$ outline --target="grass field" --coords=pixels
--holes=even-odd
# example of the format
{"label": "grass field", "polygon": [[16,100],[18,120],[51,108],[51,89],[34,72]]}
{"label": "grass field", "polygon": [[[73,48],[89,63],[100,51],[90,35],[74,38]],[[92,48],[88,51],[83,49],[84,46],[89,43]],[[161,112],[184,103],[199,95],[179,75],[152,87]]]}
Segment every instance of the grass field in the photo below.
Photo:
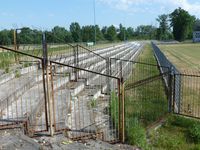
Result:
{"label": "grass field", "polygon": [[178,116],[171,115],[169,116],[168,116],[166,121],[162,127],[149,133],[149,140],[151,144],[150,143],[149,149],[156,150],[200,150],[200,125],[199,121],[186,118]]}
{"label": "grass field", "polygon": [[[165,94],[164,89],[163,82],[160,80],[156,80],[147,84],[125,91],[125,114],[126,126],[125,130],[128,143],[139,146],[147,150],[200,150],[200,140],[198,141],[200,138],[199,134],[200,128],[199,122],[193,121],[189,119],[177,116],[169,115],[165,124],[161,128],[154,130],[148,129],[149,133],[150,134],[146,135],[146,128],[161,117],[166,116],[167,112],[167,98]],[[134,67],[136,74],[135,73],[126,81],[129,83],[134,82],[159,74],[158,68],[150,67],[146,67],[143,65],[138,64]],[[155,64],[156,62],[150,45],[146,45],[143,52],[140,56],[140,61]],[[190,97],[190,99],[196,100],[194,93],[191,98],[192,90],[184,89],[190,91],[188,92],[183,91],[187,94],[182,97]],[[189,99],[184,98],[189,102]]]}
{"label": "grass field", "polygon": [[[130,77],[125,83],[125,116],[126,125],[125,130],[127,139],[126,139],[128,143],[141,147],[144,149],[148,149],[148,145],[146,141],[146,133],[145,129],[153,123],[163,116],[168,112],[167,103],[167,98],[165,94],[164,86],[163,82],[161,78],[151,81],[129,89],[126,89],[127,86],[131,84],[144,79],[158,75],[159,75],[159,71],[157,66],[154,66],[143,64],[138,63],[132,67],[134,67],[133,73]],[[147,62],[151,64],[156,64],[156,61],[154,57],[152,48],[150,44],[146,44],[144,48],[143,52],[139,57],[140,62]]]}
{"label": "grass field", "polygon": [[175,64],[176,67],[180,70],[196,70],[196,69],[200,70],[200,44],[195,44],[189,43],[191,44],[181,44],[163,45],[159,45],[159,47],[164,53],[171,62]]}
{"label": "grass field", "polygon": [[[159,45],[159,47],[164,53],[167,57],[177,68],[181,73],[189,75],[189,76],[181,75],[181,113],[184,114],[197,117],[200,117],[200,66],[200,44],[186,43],[188,44],[183,44],[163,45]],[[191,75],[196,75],[194,76],[190,76]]]}

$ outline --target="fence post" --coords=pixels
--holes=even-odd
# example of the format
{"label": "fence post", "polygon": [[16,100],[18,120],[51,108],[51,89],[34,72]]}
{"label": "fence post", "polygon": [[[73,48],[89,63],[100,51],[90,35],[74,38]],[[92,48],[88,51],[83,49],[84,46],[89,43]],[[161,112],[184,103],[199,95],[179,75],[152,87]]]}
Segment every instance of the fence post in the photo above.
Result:
{"label": "fence post", "polygon": [[[45,115],[48,116],[49,116],[49,123],[50,131],[50,135],[53,136],[54,132],[53,126],[53,122],[52,115],[53,117],[52,110],[52,100],[49,88],[49,83],[50,81],[49,76],[50,72],[49,74],[48,62],[49,64],[48,59],[48,57],[47,46],[45,33],[43,33],[42,41],[43,45],[43,67],[45,68],[43,68],[46,74],[46,85],[45,88],[46,86],[45,90],[46,88],[45,92],[46,90],[45,94],[46,96],[45,107],[49,106],[48,107],[48,112],[47,110],[44,112],[48,113],[47,112],[49,113]],[[44,83],[45,85],[45,82],[43,82]]]}
{"label": "fence post", "polygon": [[123,78],[121,79],[122,89],[122,100],[121,98],[122,102],[122,132],[121,130],[122,134],[122,141],[120,142],[124,143],[125,141],[125,96],[124,85]]}
{"label": "fence post", "polygon": [[[109,75],[110,75],[110,58],[107,58],[106,61],[106,74]],[[109,77],[106,77],[107,85],[107,89],[106,93],[109,95],[111,90],[110,89],[110,81]]]}
{"label": "fence post", "polygon": [[[14,29],[13,34],[13,38],[14,42],[13,40],[14,44],[14,50],[17,51],[18,50],[17,41],[17,30]],[[15,52],[15,63],[19,62],[18,61],[17,54]]]}
{"label": "fence post", "polygon": [[[78,67],[78,43],[77,45],[73,47],[74,63],[74,66],[77,67]],[[78,79],[78,73],[77,68],[74,68],[74,71],[75,81],[79,80]]]}
{"label": "fence post", "polygon": [[172,107],[173,93],[173,71],[170,67],[169,77],[169,81],[168,86],[169,86],[168,91],[168,112],[171,113],[172,111]]}
{"label": "fence post", "polygon": [[125,99],[124,89],[124,85],[123,78],[120,78],[118,81],[118,90],[119,94],[118,98],[119,96],[118,100],[119,99],[118,105],[119,105],[118,111],[119,117],[118,115],[118,120],[119,128],[118,126],[119,134],[119,139],[121,143],[124,143],[125,139],[125,107],[124,103]]}

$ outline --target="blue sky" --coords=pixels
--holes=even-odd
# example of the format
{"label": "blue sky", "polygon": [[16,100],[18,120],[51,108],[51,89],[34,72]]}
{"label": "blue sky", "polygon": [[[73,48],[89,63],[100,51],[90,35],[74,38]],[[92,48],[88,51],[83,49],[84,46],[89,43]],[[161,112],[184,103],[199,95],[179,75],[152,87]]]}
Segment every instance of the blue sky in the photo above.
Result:
{"label": "blue sky", "polygon": [[[94,18],[93,11],[93,0],[2,0],[0,8],[0,29],[11,28],[17,28],[25,26],[28,26],[32,28],[38,28],[43,30],[50,29],[54,26],[59,25],[68,28],[71,22],[77,21],[82,25],[88,25],[94,23],[93,18]],[[96,23],[100,25],[101,27],[105,25],[118,25],[120,22],[126,26],[130,26],[135,27],[142,24],[148,24],[157,25],[155,18],[159,15],[164,13],[168,13],[172,12],[176,8],[181,7],[187,10],[190,14],[195,15],[200,19],[200,0],[95,0],[96,4]]]}

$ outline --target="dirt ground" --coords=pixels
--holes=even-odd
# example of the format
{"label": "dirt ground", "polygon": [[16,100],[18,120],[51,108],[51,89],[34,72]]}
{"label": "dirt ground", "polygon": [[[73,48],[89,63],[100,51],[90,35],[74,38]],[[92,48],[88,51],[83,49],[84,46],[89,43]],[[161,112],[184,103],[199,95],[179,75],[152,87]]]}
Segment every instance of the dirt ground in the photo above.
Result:
{"label": "dirt ground", "polygon": [[62,134],[57,135],[53,137],[43,136],[32,138],[26,137],[20,129],[13,129],[11,130],[1,130],[0,133],[0,150],[95,150],[140,150],[140,149],[129,145],[121,144],[111,144],[98,140],[90,140],[78,141],[80,142],[73,141],[67,138]]}

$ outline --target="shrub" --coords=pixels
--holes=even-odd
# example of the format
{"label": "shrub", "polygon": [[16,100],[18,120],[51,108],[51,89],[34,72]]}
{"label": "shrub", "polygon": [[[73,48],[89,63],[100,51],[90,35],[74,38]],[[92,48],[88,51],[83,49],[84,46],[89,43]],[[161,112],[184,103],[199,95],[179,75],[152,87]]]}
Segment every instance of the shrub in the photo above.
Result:
{"label": "shrub", "polygon": [[18,78],[22,75],[20,73],[19,70],[16,70],[15,73],[15,77]]}
{"label": "shrub", "polygon": [[6,67],[5,69],[5,73],[9,73],[9,67]]}
{"label": "shrub", "polygon": [[92,99],[89,103],[89,107],[92,108],[96,108],[97,107],[97,103],[96,99]]}
{"label": "shrub", "polygon": [[200,143],[200,124],[198,123],[196,123],[192,125],[189,129],[189,137],[196,143]]}
{"label": "shrub", "polygon": [[138,146],[139,147],[145,149],[147,149],[147,143],[146,132],[145,128],[142,127],[138,122],[137,118],[134,118],[132,122],[131,127],[129,127],[129,130],[127,134],[128,134],[127,137],[128,135],[128,139],[127,139],[129,144]]}

